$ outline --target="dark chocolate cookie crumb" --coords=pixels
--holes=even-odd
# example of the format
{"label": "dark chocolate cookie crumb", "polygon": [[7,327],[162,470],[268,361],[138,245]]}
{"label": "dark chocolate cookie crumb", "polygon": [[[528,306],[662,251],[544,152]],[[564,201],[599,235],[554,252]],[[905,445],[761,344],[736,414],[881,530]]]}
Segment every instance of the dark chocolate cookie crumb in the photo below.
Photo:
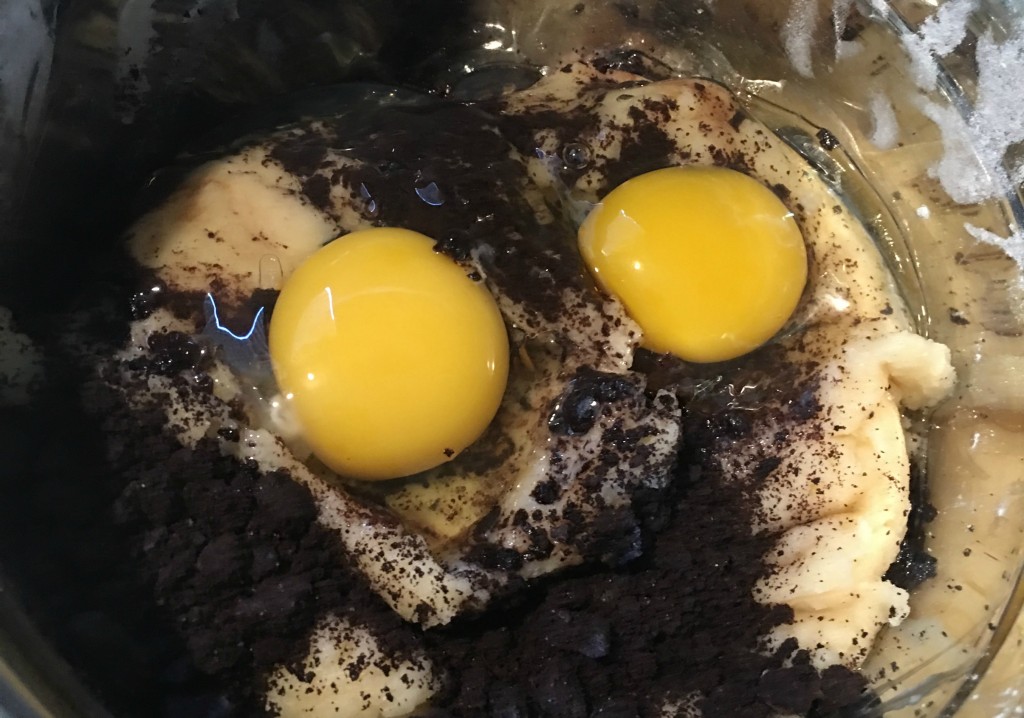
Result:
{"label": "dark chocolate cookie crumb", "polygon": [[847,680],[849,694],[837,700],[835,688],[805,662],[797,666],[792,658],[795,641],[770,656],[760,652],[759,639],[773,626],[792,619],[788,607],[759,605],[752,597],[753,585],[764,572],[763,556],[775,539],[768,535],[749,535],[754,504],[751,496],[713,473],[699,433],[691,435],[673,488],[649,502],[672,514],[670,519],[637,505],[635,514],[644,518],[649,544],[642,555],[626,567],[547,580],[483,617],[426,633],[431,651],[451,674],[460,676],[440,702],[450,716],[658,716],[664,703],[698,694],[697,704],[708,718],[766,718],[779,709],[806,713],[830,700],[845,704],[860,697],[865,681],[845,668],[829,673],[829,681]]}
{"label": "dark chocolate cookie crumb", "polygon": [[832,132],[825,128],[820,128],[816,134],[816,136],[822,149],[830,151],[836,149],[841,145],[838,139]]}
{"label": "dark chocolate cookie crumb", "polygon": [[[223,454],[216,440],[204,439],[193,449],[182,448],[164,432],[162,411],[156,405],[149,411],[128,407],[116,399],[104,405],[114,409],[104,419],[113,469],[127,482],[116,504],[116,522],[128,537],[135,569],[152,587],[158,604],[171,618],[184,643],[186,674],[213,679],[229,691],[209,698],[229,715],[257,715],[263,711],[259,678],[276,666],[297,664],[306,654],[308,638],[318,617],[333,612],[343,615],[357,608],[360,621],[374,632],[389,655],[400,656],[411,652],[414,635],[405,631],[404,623],[350,569],[336,536],[316,522],[317,509],[309,492],[281,471],[266,473]],[[151,442],[138,442],[140,432],[153,438]],[[175,697],[193,706],[196,697]]]}
{"label": "dark chocolate cookie crumb", "polygon": [[908,591],[913,589],[937,575],[937,559],[928,553],[925,547],[926,543],[927,526],[935,517],[936,511],[929,501],[927,485],[920,461],[912,460],[910,478],[911,509],[908,518],[908,528],[896,558],[885,574],[884,579]]}
{"label": "dark chocolate cookie crumb", "polygon": [[965,326],[970,324],[970,320],[964,315],[962,311],[951,306],[948,311],[950,321],[960,326]]}

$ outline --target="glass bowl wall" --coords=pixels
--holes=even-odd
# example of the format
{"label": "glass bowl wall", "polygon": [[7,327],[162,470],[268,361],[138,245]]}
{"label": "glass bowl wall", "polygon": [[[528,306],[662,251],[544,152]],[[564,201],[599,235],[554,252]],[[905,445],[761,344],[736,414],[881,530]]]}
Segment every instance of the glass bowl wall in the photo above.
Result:
{"label": "glass bowl wall", "polygon": [[[293,1],[9,0],[0,9],[0,299],[31,335],[32,318],[73,300],[91,247],[114,241],[125,224],[135,190],[182,147],[231,118],[258,109],[264,124],[288,117],[278,98],[304,92],[307,109],[324,100],[318,89],[349,80],[383,81],[468,96],[494,83],[522,84],[574,49],[625,45],[648,53],[676,72],[696,72],[725,82],[761,117],[835,180],[877,238],[916,313],[921,332],[950,346],[960,380],[956,393],[928,418],[928,500],[936,510],[924,533],[938,573],[913,593],[911,619],[886,632],[866,669],[881,699],[863,712],[907,716],[1009,716],[1021,703],[1022,630],[1013,626],[1024,599],[1024,329],[1019,268],[999,245],[975,237],[1012,237],[1023,215],[1013,186],[953,199],[936,169],[954,146],[958,116],[970,127],[976,106],[997,111],[983,53],[1004,48],[1011,78],[1024,74],[1021,21],[1009,4],[975,2],[961,42],[938,48],[934,87],[922,90],[905,51],[939,9],[969,3],[715,0],[590,3],[583,14],[575,2]],[[75,430],[41,424],[25,405],[4,407],[0,462],[4,472],[0,516],[0,703],[17,715],[102,715],[106,712],[76,677],[89,653],[75,645],[74,596],[60,596],[61,576],[76,560],[54,543],[46,565],[23,559],[22,542],[43,542],[56,515],[23,498],[60,487],[72,459],[41,461],[34,448],[55,445],[51,432]],[[820,127],[834,133],[844,150],[828,158],[815,150],[813,136]],[[995,122],[987,126],[998,146],[1010,145],[1010,166],[1019,126]]]}

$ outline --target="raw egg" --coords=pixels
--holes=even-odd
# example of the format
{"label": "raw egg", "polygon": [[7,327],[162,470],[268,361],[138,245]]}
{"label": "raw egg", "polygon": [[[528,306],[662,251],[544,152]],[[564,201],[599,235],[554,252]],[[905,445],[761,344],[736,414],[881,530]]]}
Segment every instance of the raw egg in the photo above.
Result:
{"label": "raw egg", "polygon": [[344,235],[314,253],[286,279],[270,321],[269,347],[275,377],[316,457],[342,476],[366,480],[381,480],[410,475],[436,466],[454,457],[481,435],[497,412],[507,382],[509,345],[503,319],[491,294],[449,257],[434,251],[434,240],[413,231],[392,228],[375,228]]}
{"label": "raw egg", "polygon": [[807,279],[807,259],[804,238],[791,212],[772,191],[748,175],[725,168],[689,166],[662,169],[634,177],[611,191],[584,221],[578,236],[581,253],[600,287],[620,299],[644,331],[644,345],[657,352],[670,353],[690,362],[711,362],[731,359],[753,350],[778,333],[796,307]]}

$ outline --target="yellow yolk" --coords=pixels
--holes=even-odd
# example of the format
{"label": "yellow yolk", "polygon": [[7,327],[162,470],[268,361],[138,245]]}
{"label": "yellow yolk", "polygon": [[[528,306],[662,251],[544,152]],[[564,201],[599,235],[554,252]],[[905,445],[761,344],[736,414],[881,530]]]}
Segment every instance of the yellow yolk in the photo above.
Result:
{"label": "yellow yolk", "polygon": [[341,237],[316,252],[287,279],[276,304],[270,324],[269,345],[274,372],[283,394],[289,398],[306,440],[320,461],[343,476],[367,480],[397,478],[435,467],[458,454],[484,431],[500,405],[508,374],[508,340],[502,317],[491,294],[448,257],[434,251],[432,239],[405,229],[381,228],[360,231]]}
{"label": "yellow yolk", "polygon": [[706,362],[729,360],[757,348],[780,330],[796,307],[807,279],[807,260],[804,240],[791,212],[766,186],[735,170],[708,167],[673,167],[640,175],[615,188],[589,215],[578,233],[581,252],[594,278],[606,291],[619,298],[644,331],[644,345],[655,351],[674,354],[687,361]]}

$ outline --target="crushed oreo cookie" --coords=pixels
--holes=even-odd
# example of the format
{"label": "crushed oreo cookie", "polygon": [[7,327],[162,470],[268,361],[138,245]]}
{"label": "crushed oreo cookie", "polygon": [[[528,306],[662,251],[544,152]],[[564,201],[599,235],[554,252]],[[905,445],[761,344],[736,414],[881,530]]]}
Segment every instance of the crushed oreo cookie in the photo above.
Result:
{"label": "crushed oreo cookie", "polygon": [[[440,702],[439,716],[655,716],[665,704],[693,701],[707,718],[766,718],[783,707],[825,711],[860,698],[865,687],[864,679],[842,668],[823,676],[810,668],[791,643],[773,654],[759,651],[759,638],[772,626],[787,621],[792,614],[787,607],[759,605],[752,597],[752,587],[765,569],[761,559],[773,542],[770,536],[750,534],[752,499],[711,474],[703,474],[701,434],[691,434],[672,490],[649,498],[660,510],[634,506],[636,513],[650,518],[644,526],[650,541],[641,557],[622,569],[582,573],[542,583],[484,618],[465,621],[425,634],[433,653],[451,673],[460,676]],[[667,509],[672,514],[669,523],[653,519]],[[797,690],[801,706],[792,704]]]}
{"label": "crushed oreo cookie", "polygon": [[937,559],[926,551],[925,546],[928,524],[936,517],[936,508],[930,503],[927,485],[920,461],[911,461],[910,481],[911,508],[909,516],[907,533],[901,542],[898,555],[886,573],[884,579],[909,591],[937,575]]}
{"label": "crushed oreo cookie", "polygon": [[[452,678],[425,716],[654,716],[666,702],[691,702],[708,718],[765,718],[781,710],[818,715],[863,699],[864,680],[840,667],[818,674],[791,641],[774,653],[761,651],[760,636],[792,616],[788,607],[758,605],[751,590],[765,570],[762,557],[775,538],[748,532],[755,505],[748,493],[717,475],[711,449],[723,432],[736,438],[751,430],[726,407],[691,401],[684,446],[674,481],[666,490],[636,495],[632,513],[641,518],[644,552],[616,568],[586,569],[527,586],[481,616],[460,619],[450,626],[421,634],[434,661]],[[282,472],[264,472],[221,454],[215,441],[202,440],[194,451],[181,448],[164,427],[160,408],[130,406],[104,382],[89,382],[90,404],[102,418],[109,448],[106,468],[126,481],[113,511],[116,525],[125,536],[132,570],[152,588],[158,611],[166,615],[180,646],[165,697],[174,714],[247,716],[263,714],[260,677],[280,663],[299,665],[316,617],[328,611],[355,611],[395,656],[412,650],[412,633],[349,569],[335,538],[318,524],[311,495]],[[572,387],[611,402],[619,394],[600,375],[584,374]],[[660,359],[652,355],[639,363],[655,381]],[[500,566],[520,555],[496,550],[488,560]]]}

